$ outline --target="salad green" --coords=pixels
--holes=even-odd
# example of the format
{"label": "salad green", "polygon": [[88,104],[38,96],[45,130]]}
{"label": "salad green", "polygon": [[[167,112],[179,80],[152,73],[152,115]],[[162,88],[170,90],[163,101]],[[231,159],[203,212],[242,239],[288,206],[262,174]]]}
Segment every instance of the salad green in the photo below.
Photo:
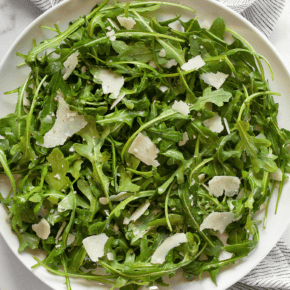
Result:
{"label": "salad green", "polygon": [[[277,209],[283,185],[290,170],[290,132],[277,126],[278,106],[272,96],[280,94],[270,91],[262,65],[262,60],[271,68],[267,60],[257,53],[247,41],[226,26],[223,18],[217,18],[208,29],[201,27],[191,8],[179,4],[155,1],[136,1],[109,5],[107,0],[94,8],[90,14],[70,23],[68,29],[62,32],[58,27],[42,27],[56,32],[55,37],[36,44],[27,55],[18,54],[32,70],[26,81],[20,88],[8,93],[19,92],[15,112],[0,119],[0,170],[11,179],[12,189],[7,197],[0,196],[1,202],[8,211],[8,220],[20,243],[19,252],[27,248],[44,250],[48,255],[42,261],[35,257],[37,263],[34,267],[42,266],[52,273],[65,277],[67,289],[71,289],[70,278],[83,278],[126,290],[157,284],[166,286],[163,276],[173,276],[180,267],[189,281],[207,271],[214,282],[220,269],[246,256],[257,246],[259,235],[255,214],[265,206],[265,227],[269,203],[275,187],[279,187]],[[158,21],[151,13],[161,8],[164,4],[192,12],[192,19],[183,22],[180,15],[166,21]],[[230,45],[224,38],[225,33],[232,34],[233,41]],[[171,27],[175,21],[183,28],[177,31]],[[221,259],[221,254],[227,252],[227,259]],[[98,274],[103,268],[107,274]],[[16,181],[13,174],[20,176]]]}

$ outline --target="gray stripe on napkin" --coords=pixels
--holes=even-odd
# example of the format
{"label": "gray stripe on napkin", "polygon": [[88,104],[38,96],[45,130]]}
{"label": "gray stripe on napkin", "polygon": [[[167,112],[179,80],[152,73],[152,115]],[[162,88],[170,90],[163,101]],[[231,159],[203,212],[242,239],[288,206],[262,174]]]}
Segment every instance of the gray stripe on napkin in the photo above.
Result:
{"label": "gray stripe on napkin", "polygon": [[290,251],[284,241],[280,240],[274,248],[270,252],[262,262],[246,276],[237,283],[231,287],[226,290],[270,290],[274,289],[285,290],[290,290]]}
{"label": "gray stripe on napkin", "polygon": [[229,7],[239,13],[252,23],[256,27],[264,33],[268,38],[271,33],[277,22],[282,12],[285,5],[285,0],[217,0],[221,3]]}

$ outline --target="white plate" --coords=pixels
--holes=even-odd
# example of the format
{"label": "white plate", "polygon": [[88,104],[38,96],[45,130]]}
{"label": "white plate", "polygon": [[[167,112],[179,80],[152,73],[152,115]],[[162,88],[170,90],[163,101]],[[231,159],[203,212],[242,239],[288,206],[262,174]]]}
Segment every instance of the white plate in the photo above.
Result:
{"label": "white plate", "polygon": [[[91,0],[72,0],[63,2],[39,17],[20,35],[4,58],[0,66],[0,101],[1,107],[0,118],[14,111],[17,95],[4,96],[3,93],[22,85],[29,71],[26,67],[18,69],[16,67],[22,60],[14,54],[17,52],[26,53],[31,49],[32,39],[36,37],[37,43],[43,40],[54,36],[53,32],[41,29],[40,25],[53,26],[56,22],[62,30],[66,28],[68,22],[88,13],[94,5],[101,1]],[[220,16],[224,18],[228,27],[238,32],[249,41],[256,50],[270,61],[275,74],[275,82],[270,81],[271,90],[280,92],[282,96],[274,99],[280,104],[279,125],[289,130],[290,126],[289,118],[290,100],[290,77],[288,72],[277,52],[271,44],[260,32],[241,16],[231,10],[212,0],[179,0],[178,2],[189,6],[196,10],[202,25],[208,28],[210,24],[215,18]],[[290,186],[288,182],[285,187],[280,201],[278,215],[274,214],[276,196],[274,196],[270,205],[266,231],[260,227],[260,241],[258,247],[246,258],[236,265],[221,272],[217,277],[218,286],[216,286],[207,278],[201,281],[185,282],[177,277],[172,282],[170,289],[191,290],[220,290],[228,288],[244,276],[262,260],[278,241],[290,222],[289,207],[290,209],[290,201],[288,194]],[[0,205],[0,231],[10,248],[24,265],[29,269],[35,263],[30,252],[18,254],[18,238],[12,233],[10,226],[6,221],[7,213]],[[66,290],[63,279],[50,274],[41,267],[32,272],[46,284],[56,290]],[[86,281],[72,280],[72,290],[95,290],[108,289],[107,287]],[[174,15],[180,11],[163,5],[161,19]],[[6,179],[1,177],[0,182],[1,193],[7,192],[9,187]],[[182,10],[184,20],[191,15]],[[267,77],[269,74],[266,68]]]}

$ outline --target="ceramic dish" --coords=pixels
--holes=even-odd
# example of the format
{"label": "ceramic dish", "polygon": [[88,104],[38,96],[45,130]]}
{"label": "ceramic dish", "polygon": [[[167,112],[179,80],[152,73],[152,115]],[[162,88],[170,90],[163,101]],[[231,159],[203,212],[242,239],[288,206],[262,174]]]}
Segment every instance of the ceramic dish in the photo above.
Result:
{"label": "ceramic dish", "polygon": [[[69,21],[76,19],[80,16],[89,13],[92,7],[101,1],[95,0],[72,0],[63,2],[41,16],[37,19],[20,35],[3,60],[0,66],[0,102],[1,106],[0,117],[13,112],[17,95],[4,96],[3,93],[18,87],[24,82],[29,71],[26,67],[16,68],[22,60],[16,56],[16,52],[26,53],[31,49],[32,39],[36,38],[37,43],[43,40],[54,36],[53,32],[41,29],[40,25],[53,26],[56,22],[61,29],[65,29]],[[236,31],[249,41],[256,51],[266,57],[272,66],[275,76],[275,82],[270,81],[270,87],[272,91],[277,91],[281,93],[281,97],[274,98],[280,105],[279,126],[290,130],[289,114],[290,102],[290,76],[277,52],[267,39],[254,27],[240,15],[214,1],[208,0],[180,0],[179,3],[189,6],[195,10],[201,25],[207,28],[214,19],[219,16],[224,18],[227,26]],[[228,288],[244,276],[260,262],[277,242],[290,222],[289,210],[290,206],[290,200],[287,195],[290,187],[289,181],[284,187],[279,207],[278,214],[273,214],[276,200],[274,195],[269,208],[267,229],[260,228],[260,240],[257,248],[247,257],[237,264],[222,271],[218,276],[217,280],[218,286],[214,285],[209,277],[191,282],[182,281],[180,274],[170,280],[170,289],[187,290],[191,289],[200,290],[219,290]],[[3,237],[13,252],[28,269],[35,263],[30,252],[18,254],[18,239],[12,232],[10,226],[6,221],[7,213],[0,205],[0,231]],[[32,272],[46,284],[56,290],[66,290],[63,279],[48,273],[44,268],[38,268]],[[72,279],[72,288],[76,290],[85,289],[94,290],[109,289],[109,287],[98,283]],[[158,20],[165,20],[180,12],[175,9],[163,6],[162,14],[158,15]],[[1,192],[4,196],[8,192],[9,184],[3,176],[0,180]],[[182,10],[183,20],[187,20],[190,14]]]}

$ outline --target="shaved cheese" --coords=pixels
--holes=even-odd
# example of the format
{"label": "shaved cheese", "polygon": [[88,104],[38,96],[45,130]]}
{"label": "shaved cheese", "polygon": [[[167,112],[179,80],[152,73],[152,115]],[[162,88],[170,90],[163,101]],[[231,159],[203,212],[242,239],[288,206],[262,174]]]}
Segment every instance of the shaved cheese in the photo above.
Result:
{"label": "shaved cheese", "polygon": [[56,237],[55,238],[56,243],[59,239],[67,223],[64,221],[63,222],[57,233]]}
{"label": "shaved cheese", "polygon": [[109,261],[113,261],[114,259],[114,257],[112,253],[107,253],[107,257]]}
{"label": "shaved cheese", "polygon": [[114,30],[110,30],[110,31],[106,33],[106,35],[111,41],[115,41],[116,40],[115,31]]}
{"label": "shaved cheese", "polygon": [[205,229],[211,229],[221,232],[219,233],[223,233],[228,225],[234,221],[235,220],[235,216],[234,213],[230,212],[212,212],[206,217],[200,226],[200,229],[201,231]]}
{"label": "shaved cheese", "polygon": [[114,97],[114,98],[118,98],[120,91],[124,84],[124,77],[119,74],[107,69],[101,69],[99,72],[94,75],[94,80],[101,82],[102,84],[103,93],[106,94],[112,93]]}
{"label": "shaved cheese", "polygon": [[200,75],[200,78],[204,80],[204,82],[216,88],[217,89],[219,89],[223,84],[229,75],[219,72],[218,72],[215,74],[211,72],[209,73],[205,73]]}
{"label": "shaved cheese", "polygon": [[282,173],[281,169],[278,169],[277,171],[270,173],[270,178],[271,180],[282,181],[283,177],[283,173]]}
{"label": "shaved cheese", "polygon": [[56,119],[54,124],[51,130],[47,132],[44,136],[44,143],[39,145],[46,148],[52,148],[56,146],[63,145],[66,141],[68,137],[70,137],[79,131],[87,125],[84,116],[80,115],[75,111],[71,111],[68,104],[62,98],[58,98],[59,106],[56,115]]}
{"label": "shaved cheese", "polygon": [[149,62],[149,66],[154,67],[152,68],[157,68],[157,66],[154,60],[152,60]]}
{"label": "shaved cheese", "polygon": [[190,112],[189,107],[185,102],[181,101],[174,101],[174,104],[172,105],[172,109],[179,112],[180,113],[184,115],[188,115]]}
{"label": "shaved cheese", "polygon": [[79,53],[77,50],[76,52],[70,55],[64,63],[63,62],[65,72],[63,76],[64,81],[65,80],[69,77],[76,67],[78,63],[78,57]]}
{"label": "shaved cheese", "polygon": [[171,60],[167,61],[165,65],[164,66],[164,67],[169,69],[174,66],[178,66],[176,65],[178,64],[175,59],[169,59]]}
{"label": "shaved cheese", "polygon": [[110,22],[110,23],[115,29],[120,30],[119,26],[116,24],[116,22],[109,18],[106,19]]}
{"label": "shaved cheese", "polygon": [[110,108],[111,111],[125,96],[125,93],[121,93],[116,100],[115,99]]}
{"label": "shaved cheese", "polygon": [[225,246],[229,245],[227,244],[227,240],[229,237],[230,236],[226,233],[222,233],[218,232],[217,233],[216,235],[223,244]]}
{"label": "shaved cheese", "polygon": [[214,178],[209,181],[209,193],[212,197],[213,194],[216,197],[222,196],[225,190],[225,195],[231,197],[238,193],[240,184],[240,180],[238,177],[228,176],[215,176]]}
{"label": "shaved cheese", "polygon": [[93,262],[97,262],[99,259],[100,258],[104,256],[104,248],[108,238],[106,234],[102,233],[102,234],[90,236],[84,239],[82,243],[83,243],[85,249],[88,255]]}
{"label": "shaved cheese", "polygon": [[196,70],[204,66],[205,64],[204,60],[202,59],[200,55],[199,55],[195,57],[190,59],[190,60],[187,61],[189,62],[184,63],[181,67],[182,70],[186,71],[193,70],[193,69]]}
{"label": "shaved cheese", "polygon": [[[146,136],[141,133],[139,133],[133,142],[128,151],[130,153],[143,162],[148,165],[153,165],[151,166],[157,167],[160,165],[159,163],[156,159],[159,152],[159,150],[156,146],[150,139],[150,138]],[[137,152],[133,149],[137,149],[138,151]]]}
{"label": "shaved cheese", "polygon": [[224,250],[221,250],[221,251],[218,258],[219,261],[223,261],[229,259],[233,256],[233,253],[230,253]]}
{"label": "shaved cheese", "polygon": [[49,237],[50,233],[50,226],[46,219],[42,218],[40,222],[37,224],[33,224],[32,227],[33,231],[35,231],[36,235],[40,238],[44,240],[45,240]]}
{"label": "shaved cheese", "polygon": [[166,52],[164,48],[162,48],[159,53],[159,56],[162,57],[166,57]]}
{"label": "shaved cheese", "polygon": [[221,117],[217,114],[219,113],[215,113],[215,116],[211,118],[204,121],[203,122],[204,126],[211,130],[212,132],[219,133],[223,131],[224,127],[222,123]]}
{"label": "shaved cheese", "polygon": [[179,147],[180,146],[184,146],[187,142],[189,139],[188,133],[186,132],[184,132],[183,135],[183,140],[178,142]]}
{"label": "shaved cheese", "polygon": [[110,198],[111,201],[120,201],[124,200],[128,197],[132,195],[132,193],[124,192],[120,192],[119,194],[115,195],[111,195]]}
{"label": "shaved cheese", "polygon": [[160,86],[159,89],[160,91],[165,92],[169,89],[168,88],[167,86]]}
{"label": "shaved cheese", "polygon": [[223,118],[226,129],[228,134],[230,134],[230,129],[226,118]]}
{"label": "shaved cheese", "polygon": [[135,221],[143,215],[150,205],[150,202],[147,200],[146,202],[138,207],[129,219],[127,218],[124,219],[123,224],[127,225],[131,222],[130,221],[136,222]]}
{"label": "shaved cheese", "polygon": [[110,198],[105,197],[101,197],[100,196],[99,201],[102,205],[104,205],[108,204],[110,200],[108,199]]}
{"label": "shaved cheese", "polygon": [[128,30],[130,30],[135,26],[136,22],[132,17],[127,17],[117,16],[117,18],[121,26],[125,27]]}
{"label": "shaved cheese", "polygon": [[119,228],[117,224],[114,224],[113,229],[113,230],[116,234],[117,232],[118,234]]}
{"label": "shaved cheese", "polygon": [[203,173],[199,175],[198,174],[198,178],[199,182],[203,181],[205,177],[205,174]]}
{"label": "shaved cheese", "polygon": [[59,181],[61,178],[59,174],[55,174],[57,175],[54,175],[54,178],[58,179]]}
{"label": "shaved cheese", "polygon": [[180,244],[188,242],[186,235],[187,234],[181,233],[177,233],[172,236],[168,238],[158,247],[154,253],[151,258],[151,263],[154,264],[160,264],[164,263],[167,255],[170,250],[176,247],[180,246]]}
{"label": "shaved cheese", "polygon": [[75,240],[75,238],[76,238],[73,234],[69,233],[67,239],[67,246],[71,245]]}
{"label": "shaved cheese", "polygon": [[28,93],[25,91],[23,95],[23,106],[30,106],[30,102],[28,98],[26,97],[28,97]]}
{"label": "shaved cheese", "polygon": [[115,31],[114,30],[110,30],[110,31],[106,33],[106,36],[110,38],[111,37],[115,35]]}

